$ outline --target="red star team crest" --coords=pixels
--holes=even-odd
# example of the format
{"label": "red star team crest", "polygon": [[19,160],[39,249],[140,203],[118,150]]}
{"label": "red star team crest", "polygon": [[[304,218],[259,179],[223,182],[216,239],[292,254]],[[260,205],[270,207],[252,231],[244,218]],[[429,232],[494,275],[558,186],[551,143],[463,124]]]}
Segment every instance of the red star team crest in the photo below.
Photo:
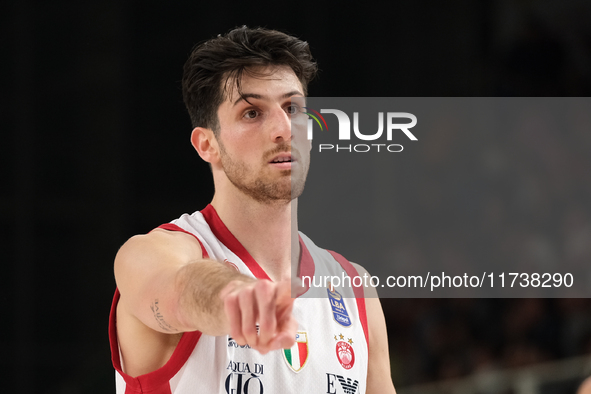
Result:
{"label": "red star team crest", "polygon": [[296,337],[296,343],[289,349],[284,349],[283,352],[284,358],[289,367],[296,373],[300,372],[307,363],[309,354],[308,349],[308,340],[306,332],[297,332]]}
{"label": "red star team crest", "polygon": [[[355,356],[353,348],[351,345],[353,344],[353,340],[349,337],[347,341],[343,341],[344,337],[342,334],[338,334],[341,340],[336,343],[336,354],[337,358],[344,369],[350,370],[354,365],[355,361]],[[335,340],[337,340],[337,336],[335,334]]]}

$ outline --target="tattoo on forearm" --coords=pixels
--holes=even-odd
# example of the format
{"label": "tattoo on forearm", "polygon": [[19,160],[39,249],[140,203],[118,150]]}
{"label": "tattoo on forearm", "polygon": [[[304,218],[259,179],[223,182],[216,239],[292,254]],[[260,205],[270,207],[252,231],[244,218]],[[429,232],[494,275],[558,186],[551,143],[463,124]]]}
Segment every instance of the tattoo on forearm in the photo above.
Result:
{"label": "tattoo on forearm", "polygon": [[159,304],[158,306],[159,301],[157,298],[151,305],[150,307],[159,326],[164,330],[168,332],[178,332],[178,330],[169,324],[165,321],[163,316],[159,310]]}

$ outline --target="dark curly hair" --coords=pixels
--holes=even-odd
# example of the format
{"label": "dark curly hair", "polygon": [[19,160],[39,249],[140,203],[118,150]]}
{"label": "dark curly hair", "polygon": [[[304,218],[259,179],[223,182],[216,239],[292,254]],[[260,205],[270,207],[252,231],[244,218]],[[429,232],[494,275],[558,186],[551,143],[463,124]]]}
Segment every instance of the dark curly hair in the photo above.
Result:
{"label": "dark curly hair", "polygon": [[244,72],[257,76],[255,69],[259,67],[284,65],[291,68],[303,86],[304,94],[307,94],[307,85],[317,74],[317,66],[311,55],[308,43],[282,32],[261,28],[252,29],[245,26],[231,30],[225,35],[221,35],[196,46],[185,64],[182,82],[183,98],[194,127],[204,127],[212,129],[216,134],[220,131],[217,110],[224,100],[229,81],[235,83],[239,94],[241,95],[240,82]]}

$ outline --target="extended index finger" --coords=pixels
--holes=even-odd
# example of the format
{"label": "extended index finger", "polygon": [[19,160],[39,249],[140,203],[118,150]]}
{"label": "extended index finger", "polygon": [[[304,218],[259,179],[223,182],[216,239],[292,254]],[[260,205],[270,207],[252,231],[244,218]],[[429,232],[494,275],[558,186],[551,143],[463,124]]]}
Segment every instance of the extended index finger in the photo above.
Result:
{"label": "extended index finger", "polygon": [[276,284],[266,280],[260,280],[254,288],[256,301],[258,306],[258,316],[259,332],[258,341],[259,351],[264,354],[271,349],[268,348],[272,340],[276,334],[277,324],[277,316],[276,312],[277,304],[278,288]]}
{"label": "extended index finger", "polygon": [[293,313],[293,308],[295,300],[291,295],[291,288],[288,281],[281,286],[280,285],[278,291],[276,308],[277,318],[277,334],[274,339],[273,344],[275,348],[290,348],[294,343],[298,325]]}

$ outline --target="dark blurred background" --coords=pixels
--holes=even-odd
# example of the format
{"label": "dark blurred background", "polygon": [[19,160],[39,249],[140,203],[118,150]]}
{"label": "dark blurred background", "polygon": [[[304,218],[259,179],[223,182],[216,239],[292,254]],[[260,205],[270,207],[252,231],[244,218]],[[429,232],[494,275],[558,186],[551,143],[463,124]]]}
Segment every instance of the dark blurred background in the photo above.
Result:
{"label": "dark blurred background", "polygon": [[[591,8],[588,1],[472,0],[367,2],[350,6],[343,3],[246,3],[107,0],[102,2],[9,0],[0,3],[2,114],[0,214],[3,279],[1,341],[2,392],[19,393],[114,393],[114,374],[110,362],[106,322],[114,289],[112,262],[118,248],[128,237],[205,206],[213,195],[211,176],[189,144],[190,123],[182,102],[180,86],[182,66],[194,44],[242,24],[280,29],[309,41],[322,73],[310,87],[310,96],[588,96],[591,91]],[[398,389],[419,384],[464,377],[479,371],[522,367],[591,353],[591,317],[589,300],[424,300],[383,300],[389,329],[393,376]],[[556,221],[557,231],[572,232],[572,237],[556,245],[557,253],[588,261],[591,235],[590,189],[585,187],[579,203]],[[428,179],[445,173],[450,177],[470,158],[455,154],[453,134],[434,140],[424,149],[425,163],[435,163],[439,172],[422,174]],[[451,258],[463,255],[463,244],[406,239],[404,253],[444,253]],[[574,162],[567,157],[558,164],[558,176],[578,170],[580,183],[590,174],[591,158],[581,154]],[[518,231],[514,242],[531,242],[537,254],[549,251],[534,240],[522,240]],[[574,392],[575,379],[551,392]],[[503,210],[503,201],[492,199],[491,210]],[[591,148],[590,138],[582,138],[579,149]],[[425,202],[418,198],[410,209],[419,211]],[[543,171],[534,179],[544,188]],[[451,199],[455,190],[442,190]],[[508,183],[521,180],[517,173]]]}

